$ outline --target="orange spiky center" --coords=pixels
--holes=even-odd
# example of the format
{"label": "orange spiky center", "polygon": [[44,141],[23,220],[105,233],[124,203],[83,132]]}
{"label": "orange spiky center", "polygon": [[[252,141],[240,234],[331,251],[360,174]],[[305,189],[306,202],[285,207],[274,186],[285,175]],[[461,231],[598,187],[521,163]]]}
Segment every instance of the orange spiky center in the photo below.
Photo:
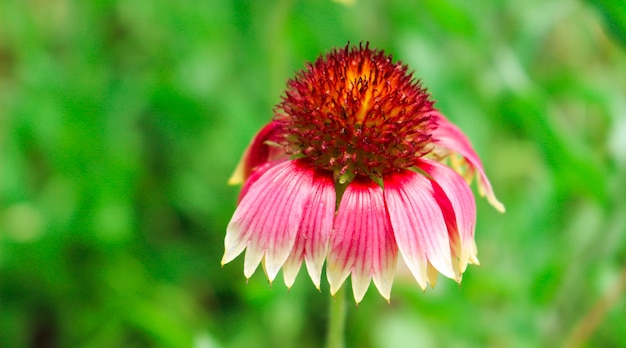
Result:
{"label": "orange spiky center", "polygon": [[281,103],[277,105],[275,120],[282,125],[288,151],[294,155],[308,158],[316,168],[332,171],[342,182],[350,181],[357,176],[380,177],[387,172],[413,167],[417,159],[431,151],[431,134],[436,125],[435,118],[430,116],[435,109],[429,95],[400,62],[394,64],[391,56],[387,56],[381,51],[371,50],[368,45],[351,48],[347,46],[341,50],[334,50],[297,74],[295,79],[288,81],[288,88]]}

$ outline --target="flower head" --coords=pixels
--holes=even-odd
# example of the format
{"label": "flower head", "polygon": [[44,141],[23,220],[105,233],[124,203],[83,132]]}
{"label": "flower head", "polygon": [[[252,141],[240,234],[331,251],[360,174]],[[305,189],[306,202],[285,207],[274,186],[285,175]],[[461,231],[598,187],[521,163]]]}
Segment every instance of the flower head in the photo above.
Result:
{"label": "flower head", "polygon": [[479,190],[499,211],[505,209],[496,198],[479,158],[465,135],[436,109],[430,96],[404,65],[395,62],[381,51],[371,49],[367,45],[333,50],[308,66],[289,81],[282,102],[276,106],[274,119],[260,131],[249,145],[230,183],[244,183],[239,204],[227,228],[222,264],[228,263],[245,249],[244,274],[249,278],[261,262],[271,283],[282,267],[284,280],[288,288],[292,285],[303,261],[314,284],[319,288],[324,263],[333,295],[351,275],[354,296],[357,303],[362,299],[372,280],[383,297],[389,299],[398,256],[402,257],[420,286],[434,285],[438,272],[459,282],[467,264],[478,264],[474,233],[476,210],[473,194],[468,185],[476,175]]}
{"label": "flower head", "polygon": [[275,120],[281,125],[286,137],[287,150],[290,154],[301,155],[311,160],[316,167],[330,171],[344,183],[358,176],[372,176],[379,177],[394,170],[412,168],[418,159],[430,151],[432,134],[436,125],[433,113],[433,103],[426,92],[407,72],[407,67],[399,63],[395,63],[381,51],[372,51],[367,46],[356,49],[335,50],[324,59],[320,59],[298,74],[296,79],[289,81],[287,91],[282,102],[278,106]]}

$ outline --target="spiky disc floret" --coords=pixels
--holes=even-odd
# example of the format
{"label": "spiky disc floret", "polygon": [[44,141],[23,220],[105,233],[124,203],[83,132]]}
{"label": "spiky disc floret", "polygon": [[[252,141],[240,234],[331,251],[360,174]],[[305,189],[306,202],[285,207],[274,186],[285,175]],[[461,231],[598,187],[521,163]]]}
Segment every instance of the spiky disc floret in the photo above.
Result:
{"label": "spiky disc floret", "polygon": [[308,158],[319,168],[332,171],[336,177],[345,182],[357,176],[379,177],[390,171],[412,167],[417,159],[430,151],[431,135],[436,126],[435,118],[431,116],[434,104],[427,92],[401,62],[394,63],[391,56],[385,55],[383,51],[373,50],[367,44],[332,51],[296,74],[296,78],[289,81],[287,90],[281,103],[277,105],[275,120],[281,124],[286,135],[287,146],[291,154]]}

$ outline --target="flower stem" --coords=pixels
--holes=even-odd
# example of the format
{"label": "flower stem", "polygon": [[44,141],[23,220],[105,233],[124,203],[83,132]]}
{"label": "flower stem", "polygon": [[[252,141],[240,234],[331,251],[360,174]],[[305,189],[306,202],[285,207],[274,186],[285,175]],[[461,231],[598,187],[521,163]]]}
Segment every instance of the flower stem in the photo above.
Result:
{"label": "flower stem", "polygon": [[326,341],[326,348],[343,348],[345,345],[345,332],[346,310],[345,287],[343,285],[329,301],[329,317]]}

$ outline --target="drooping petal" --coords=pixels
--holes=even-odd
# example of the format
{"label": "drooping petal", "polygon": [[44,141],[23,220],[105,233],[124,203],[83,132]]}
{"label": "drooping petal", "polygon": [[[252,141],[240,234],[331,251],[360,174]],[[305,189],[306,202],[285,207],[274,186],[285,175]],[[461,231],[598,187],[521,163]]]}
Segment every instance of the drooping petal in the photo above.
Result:
{"label": "drooping petal", "polygon": [[450,245],[446,223],[442,212],[435,197],[435,193],[432,184],[424,175],[406,170],[384,178],[384,197],[393,230],[401,255],[419,284],[424,290],[429,278],[427,266],[429,261],[440,273],[455,280],[456,276],[451,261]]}
{"label": "drooping petal", "polygon": [[371,180],[357,180],[349,184],[342,197],[335,221],[333,232],[330,239],[327,267],[327,274],[331,289],[331,294],[336,293],[350,273],[352,274],[352,284],[355,301],[360,302],[367,290],[372,279],[383,297],[389,300],[397,258],[397,248],[385,208],[381,188]]}
{"label": "drooping petal", "polygon": [[374,245],[372,252],[372,279],[380,294],[388,301],[390,300],[390,294],[397,264],[398,248],[383,201],[380,205],[382,211],[376,214],[380,216],[385,215],[385,220],[378,220],[379,226],[373,231]]}
{"label": "drooping petal", "polygon": [[222,264],[228,263],[247,248],[244,263],[244,274],[248,278],[252,275],[263,258],[266,272],[271,283],[279,270],[284,263],[293,247],[309,193],[312,188],[313,171],[295,161],[286,161],[269,168],[249,189],[236,210],[228,226],[225,241],[225,253],[222,260]]}
{"label": "drooping petal", "polygon": [[235,170],[228,181],[229,184],[234,185],[244,183],[257,168],[270,161],[281,158],[288,158],[284,148],[276,145],[282,138],[282,131],[280,125],[276,122],[272,121],[263,127],[254,137],[246,149]]}
{"label": "drooping petal", "polygon": [[307,266],[308,273],[316,287],[320,290],[320,280],[323,266],[327,253],[329,236],[332,230],[334,217],[336,196],[332,175],[326,175],[323,173],[315,173],[313,180],[313,187],[309,198],[305,206],[304,211],[294,246],[287,260],[283,266],[283,274],[285,283],[288,288],[292,286],[304,258]]}
{"label": "drooping petal", "polygon": [[474,240],[474,234],[476,218],[476,209],[474,197],[471,190],[463,178],[453,170],[446,166],[438,162],[422,158],[416,165],[430,176],[435,188],[440,188],[443,192],[436,197],[447,221],[451,221],[448,225],[449,235],[453,251],[456,257],[453,261],[453,265],[458,275],[464,272],[470,260],[470,252],[472,252],[471,242]]}
{"label": "drooping petal", "polygon": [[500,212],[504,212],[506,207],[497,199],[489,180],[485,173],[481,160],[473,148],[470,141],[460,129],[449,121],[442,115],[437,113],[437,117],[438,126],[433,133],[433,138],[436,143],[450,151],[458,153],[466,159],[473,169],[477,171],[478,190],[481,196],[486,196],[489,203]]}

